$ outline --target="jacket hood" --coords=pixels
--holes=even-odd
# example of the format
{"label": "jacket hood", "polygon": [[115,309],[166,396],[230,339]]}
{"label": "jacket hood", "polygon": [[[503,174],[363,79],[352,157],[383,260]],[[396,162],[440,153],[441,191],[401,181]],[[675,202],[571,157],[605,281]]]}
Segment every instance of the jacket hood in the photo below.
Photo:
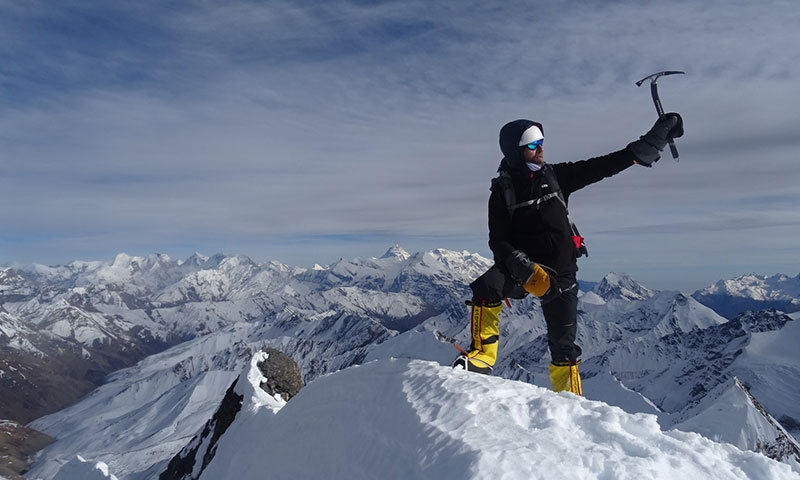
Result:
{"label": "jacket hood", "polygon": [[518,170],[524,168],[524,162],[520,154],[519,143],[523,132],[532,126],[537,126],[543,134],[544,131],[541,123],[525,119],[520,119],[508,123],[501,128],[499,136],[499,144],[504,157],[500,165],[499,170]]}

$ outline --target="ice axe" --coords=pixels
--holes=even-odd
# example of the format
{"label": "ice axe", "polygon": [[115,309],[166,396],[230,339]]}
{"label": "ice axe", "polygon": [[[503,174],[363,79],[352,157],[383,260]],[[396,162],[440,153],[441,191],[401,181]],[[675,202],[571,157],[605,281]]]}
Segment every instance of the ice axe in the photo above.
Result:
{"label": "ice axe", "polygon": [[[657,81],[659,77],[668,75],[679,74],[686,74],[682,71],[664,71],[652,74],[636,82],[637,87],[641,86],[644,81],[648,79],[651,80],[650,84],[653,101],[659,117],[660,119],[665,113],[658,95],[657,86]],[[673,159],[678,159],[679,155],[674,141],[671,137],[668,141]]]}

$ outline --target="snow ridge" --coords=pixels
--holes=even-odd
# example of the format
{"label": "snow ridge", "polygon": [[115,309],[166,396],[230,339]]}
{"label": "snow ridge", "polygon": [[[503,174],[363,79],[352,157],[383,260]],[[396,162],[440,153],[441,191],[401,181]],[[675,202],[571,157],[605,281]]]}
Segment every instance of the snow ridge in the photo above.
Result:
{"label": "snow ridge", "polygon": [[[307,386],[291,402],[277,413],[254,402],[250,407],[254,415],[236,419],[220,443],[216,455],[199,479],[256,478],[266,474],[279,478],[489,478],[500,476],[510,479],[569,478],[635,478],[782,479],[799,478],[788,466],[729,445],[715,443],[698,435],[676,431],[662,432],[654,415],[624,413],[621,409],[566,393],[558,394],[529,384],[455,370],[429,362],[397,359],[372,362],[326,376]],[[299,452],[315,452],[311,458]]]}

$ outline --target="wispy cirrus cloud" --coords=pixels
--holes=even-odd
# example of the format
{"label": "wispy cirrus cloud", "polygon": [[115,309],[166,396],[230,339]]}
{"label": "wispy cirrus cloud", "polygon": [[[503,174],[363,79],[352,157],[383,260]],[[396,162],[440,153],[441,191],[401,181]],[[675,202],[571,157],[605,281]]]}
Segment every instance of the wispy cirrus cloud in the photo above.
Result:
{"label": "wispy cirrus cloud", "polygon": [[[722,269],[755,245],[784,259],[786,270],[798,270],[797,262],[785,264],[787,246],[760,237],[751,222],[766,210],[782,218],[769,235],[785,236],[796,227],[790,205],[796,194],[798,142],[793,130],[800,117],[790,100],[799,94],[800,53],[784,46],[797,44],[800,13],[791,3],[681,2],[666,4],[555,2],[534,6],[526,2],[437,4],[426,2],[197,2],[166,6],[160,2],[75,2],[54,5],[43,2],[0,2],[0,148],[2,152],[1,261],[60,262],[125,250],[135,254],[156,250],[182,255],[192,251],[233,251],[305,265],[351,255],[377,254],[392,242],[415,248],[466,248],[486,254],[486,203],[489,181],[499,160],[496,138],[500,125],[514,118],[533,117],[544,122],[548,139],[546,158],[552,162],[580,159],[619,149],[648,129],[655,117],[647,89],[634,87],[632,82],[659,69],[685,69],[689,74],[660,81],[664,106],[684,114],[687,134],[678,144],[684,159],[678,165],[665,157],[653,170],[635,169],[574,194],[572,212],[593,244],[593,257],[581,267],[589,279],[625,264],[634,276],[657,287],[673,281],[690,282],[685,275],[649,275],[659,267],[640,249],[637,234],[652,225],[672,225],[691,238],[722,218],[752,219],[730,225],[727,251],[705,242],[677,244],[675,238],[648,239],[663,265],[681,264],[692,247]],[[695,282],[704,282],[714,274],[704,270]]]}

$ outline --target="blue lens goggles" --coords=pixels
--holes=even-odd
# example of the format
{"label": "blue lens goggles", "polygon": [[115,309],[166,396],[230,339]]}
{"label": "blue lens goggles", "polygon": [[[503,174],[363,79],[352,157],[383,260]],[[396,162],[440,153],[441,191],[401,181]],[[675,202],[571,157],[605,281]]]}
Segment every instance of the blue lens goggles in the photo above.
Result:
{"label": "blue lens goggles", "polygon": [[541,139],[536,141],[535,141],[526,145],[528,149],[532,150],[536,150],[539,147],[543,145],[543,139]]}

